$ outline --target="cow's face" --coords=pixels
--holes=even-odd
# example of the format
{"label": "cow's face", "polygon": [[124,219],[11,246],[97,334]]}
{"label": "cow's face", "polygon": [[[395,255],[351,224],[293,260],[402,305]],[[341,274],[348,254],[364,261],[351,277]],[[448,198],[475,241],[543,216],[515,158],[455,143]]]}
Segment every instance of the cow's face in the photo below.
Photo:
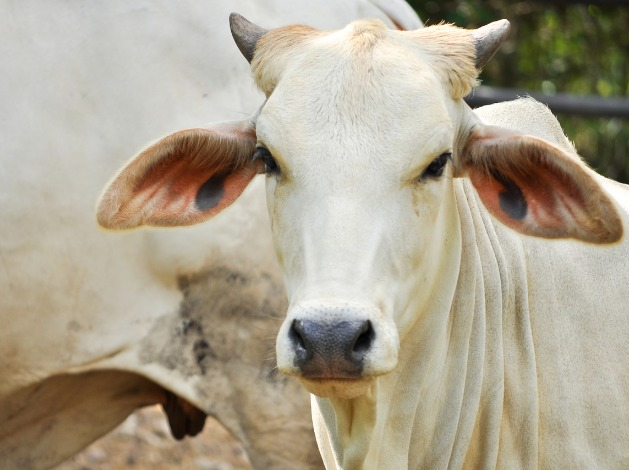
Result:
{"label": "cow's face", "polygon": [[263,89],[268,87],[266,80],[277,80],[257,120],[257,158],[266,163],[268,204],[277,254],[284,272],[290,308],[277,340],[277,364],[282,372],[300,376],[311,393],[346,396],[361,393],[374,377],[391,371],[396,365],[400,335],[414,318],[404,318],[403,313],[429,302],[442,251],[455,249],[448,241],[453,239],[452,157],[458,108],[437,73],[424,63],[416,52],[400,46],[400,39],[378,22],[362,22],[326,36],[313,32],[310,39],[283,52],[296,57],[278,71],[273,71],[274,63],[263,63],[265,53],[272,55],[261,43],[261,59],[253,63]]}
{"label": "cow's face", "polygon": [[140,225],[185,225],[203,221],[231,205],[257,173],[266,173],[268,206],[276,250],[284,274],[290,309],[276,341],[279,370],[299,377],[309,391],[321,396],[351,398],[365,392],[376,377],[397,367],[399,345],[411,327],[428,328],[435,318],[447,319],[457,280],[461,228],[454,196],[453,177],[469,178],[485,208],[500,222],[524,234],[552,238],[573,238],[594,243],[614,243],[624,233],[616,208],[578,156],[541,139],[481,124],[461,100],[475,83],[476,75],[507,34],[507,22],[499,22],[472,32],[447,26],[436,26],[412,32],[390,31],[374,20],[357,22],[340,31],[324,33],[300,26],[265,32],[238,16],[232,16],[232,30],[242,52],[252,63],[253,75],[268,99],[255,120],[180,131],[161,140],[135,157],[110,184],[99,204],[98,221],[108,228],[128,228]]}

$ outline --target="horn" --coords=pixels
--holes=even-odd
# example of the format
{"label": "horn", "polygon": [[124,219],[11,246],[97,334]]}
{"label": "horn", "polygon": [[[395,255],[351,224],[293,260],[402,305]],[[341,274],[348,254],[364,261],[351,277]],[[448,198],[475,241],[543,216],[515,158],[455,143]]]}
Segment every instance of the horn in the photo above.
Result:
{"label": "horn", "polygon": [[231,13],[229,19],[231,32],[237,46],[245,58],[250,62],[252,61],[256,46],[258,41],[264,34],[268,33],[268,31],[252,23],[242,16],[236,13]]}
{"label": "horn", "polygon": [[508,20],[504,19],[503,20],[495,21],[473,31],[473,38],[476,50],[476,61],[475,63],[476,69],[480,71],[493,56],[505,40],[508,35],[510,28],[510,24]]}

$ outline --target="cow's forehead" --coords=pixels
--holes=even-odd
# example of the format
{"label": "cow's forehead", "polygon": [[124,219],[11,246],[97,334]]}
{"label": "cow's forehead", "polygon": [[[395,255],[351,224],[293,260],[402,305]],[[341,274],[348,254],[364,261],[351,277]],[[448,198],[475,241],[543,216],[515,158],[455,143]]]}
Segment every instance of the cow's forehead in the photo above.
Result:
{"label": "cow's forehead", "polygon": [[[423,55],[414,42],[400,35],[399,31],[388,30],[381,22],[375,20],[368,22],[356,22],[339,31],[314,34],[308,42],[287,45],[280,53],[266,55],[271,57],[264,61],[269,69],[276,68],[277,79],[270,94],[282,93],[287,104],[311,104],[321,107],[335,107],[339,112],[356,113],[368,113],[377,109],[384,110],[388,102],[398,104],[404,99],[414,96],[430,97],[440,93],[444,88],[429,59]],[[258,85],[265,86],[259,82],[264,79],[259,76]]]}
{"label": "cow's forehead", "polygon": [[409,95],[399,103],[389,102],[386,107],[378,106],[353,115],[337,106],[320,107],[315,103],[292,103],[279,94],[268,100],[257,121],[257,135],[259,143],[267,147],[275,157],[289,165],[294,172],[296,166],[338,168],[353,166],[352,172],[357,172],[356,164],[376,166],[380,175],[388,168],[401,177],[405,170],[424,165],[440,154],[452,150],[455,128],[448,109],[442,101],[433,96]]}
{"label": "cow's forehead", "polygon": [[361,20],[349,24],[343,30],[324,32],[301,26],[293,26],[271,31],[259,39],[251,66],[257,84],[269,97],[279,83],[290,77],[308,78],[318,84],[322,82],[340,86],[349,82],[353,87],[343,90],[349,96],[357,80],[363,83],[381,83],[387,75],[391,80],[395,75],[403,83],[408,76],[434,75],[451,97],[458,99],[466,95],[476,83],[475,48],[471,32],[451,25],[439,25],[408,32],[387,29],[383,23],[377,20]]}
{"label": "cow's forehead", "polygon": [[[452,122],[446,104],[448,100],[447,91],[437,75],[424,58],[410,47],[407,39],[390,36],[397,32],[386,30],[368,49],[357,37],[349,38],[346,30],[315,37],[285,68],[262,111],[257,124],[258,137],[261,142],[279,152],[288,151],[299,153],[319,152],[317,160],[342,152],[346,155],[358,153],[363,160],[372,152],[375,159],[408,153],[408,149],[427,145],[426,155],[449,149],[432,147],[447,147],[452,142]],[[303,157],[312,160],[312,154]],[[357,41],[362,48],[354,45]]]}

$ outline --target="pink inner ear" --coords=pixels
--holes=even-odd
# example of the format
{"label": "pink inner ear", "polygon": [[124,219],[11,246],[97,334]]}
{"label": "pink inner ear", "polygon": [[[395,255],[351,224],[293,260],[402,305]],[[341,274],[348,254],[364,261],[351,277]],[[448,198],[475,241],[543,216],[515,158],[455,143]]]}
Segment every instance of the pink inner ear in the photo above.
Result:
{"label": "pink inner ear", "polygon": [[583,210],[585,204],[583,196],[574,182],[550,171],[546,171],[542,168],[531,166],[529,174],[511,172],[507,175],[491,174],[483,170],[479,171],[475,166],[468,166],[468,174],[488,210],[508,226],[521,231],[534,231],[536,235],[554,238],[563,234],[569,219],[584,219],[588,217]]}
{"label": "pink inner ear", "polygon": [[170,158],[166,158],[158,163],[153,169],[142,178],[132,190],[138,203],[143,206],[152,200],[154,209],[164,210],[168,207],[177,205],[186,207],[192,204],[198,190],[214,173],[211,169],[199,170],[192,172],[187,168],[188,163],[184,160],[174,161]]}
{"label": "pink inner ear", "polygon": [[144,223],[148,225],[166,226],[189,225],[204,221],[222,211],[236,200],[256,174],[255,167],[247,166],[225,173],[214,173],[208,170],[192,172],[186,171],[185,164],[180,162],[169,169],[159,177],[144,181],[136,191],[137,206],[143,207],[146,215]]}
{"label": "pink inner ear", "polygon": [[622,236],[622,225],[612,202],[578,159],[543,141],[532,137],[500,133],[490,134],[493,128],[481,135],[472,136],[464,151],[466,171],[485,206],[502,223],[524,234],[549,238],[573,238],[596,243],[608,243],[616,241]]}
{"label": "pink inner ear", "polygon": [[109,228],[130,228],[142,225],[169,226],[188,225],[204,221],[216,214],[232,203],[243,191],[256,174],[257,165],[251,160],[255,147],[256,138],[254,129],[250,122],[237,123],[222,123],[207,129],[190,129],[172,134],[142,152],[129,163],[107,189],[99,204],[98,219],[102,226]]}

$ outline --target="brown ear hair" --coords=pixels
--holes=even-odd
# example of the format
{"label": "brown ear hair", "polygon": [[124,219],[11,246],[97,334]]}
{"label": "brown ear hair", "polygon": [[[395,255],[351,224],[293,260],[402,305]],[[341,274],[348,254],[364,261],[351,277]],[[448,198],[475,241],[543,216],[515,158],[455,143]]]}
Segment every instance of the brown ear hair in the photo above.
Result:
{"label": "brown ear hair", "polygon": [[205,221],[231,204],[242,192],[256,174],[258,168],[251,158],[255,150],[256,136],[254,126],[248,121],[217,124],[208,128],[189,129],[177,132],[157,142],[132,159],[111,182],[100,199],[97,209],[97,220],[101,226],[111,229],[127,229],[143,225],[160,226],[172,226],[189,225]]}
{"label": "brown ear hair", "polygon": [[458,166],[460,175],[469,177],[485,206],[493,216],[506,225],[524,234],[548,238],[573,238],[592,243],[614,243],[623,236],[623,227],[615,205],[596,180],[593,172],[576,155],[572,155],[544,140],[534,137],[515,133],[498,127],[478,126],[472,133],[463,150]]}

